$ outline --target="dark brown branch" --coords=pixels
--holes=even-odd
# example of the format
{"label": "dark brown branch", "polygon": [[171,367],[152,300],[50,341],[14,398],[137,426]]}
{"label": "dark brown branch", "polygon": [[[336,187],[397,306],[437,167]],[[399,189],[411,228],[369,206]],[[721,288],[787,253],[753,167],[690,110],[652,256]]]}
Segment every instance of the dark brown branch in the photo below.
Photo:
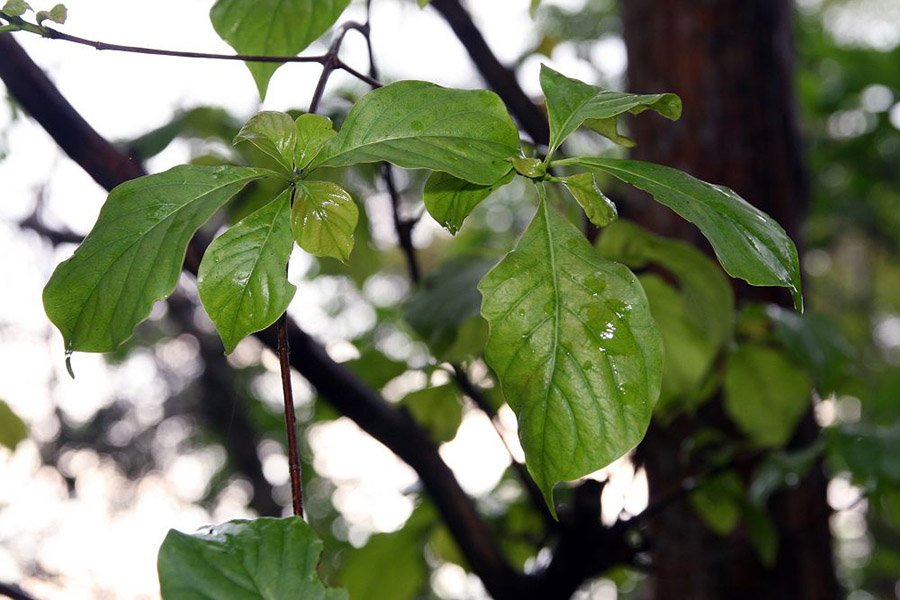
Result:
{"label": "dark brown branch", "polygon": [[515,73],[504,66],[491,50],[486,41],[466,10],[458,0],[432,0],[431,5],[443,16],[465,48],[479,72],[486,82],[504,101],[521,126],[529,135],[535,143],[546,145],[549,140],[549,128],[546,116],[531,100],[524,92],[516,79]]}
{"label": "dark brown branch", "polygon": [[23,591],[16,585],[4,583],[0,582],[0,596],[4,596],[12,599],[13,600],[35,600],[35,598]]}
{"label": "dark brown branch", "polygon": [[[320,345],[288,319],[288,336],[291,349],[291,363],[319,392],[335,408],[389,448],[416,471],[473,570],[495,598],[523,598],[522,590],[527,588],[529,579],[514,571],[505,560],[495,540],[478,514],[471,500],[460,487],[453,473],[441,458],[434,443],[426,432],[406,414],[397,410],[364,384],[349,370],[331,359]],[[96,133],[65,99],[40,69],[10,36],[3,34],[0,38],[0,77],[21,106],[35,118],[73,160],[107,190],[123,182],[144,174],[143,168]],[[195,274],[204,249],[192,242],[187,252],[185,268]],[[256,335],[268,348],[275,349],[278,345],[273,327]]]}

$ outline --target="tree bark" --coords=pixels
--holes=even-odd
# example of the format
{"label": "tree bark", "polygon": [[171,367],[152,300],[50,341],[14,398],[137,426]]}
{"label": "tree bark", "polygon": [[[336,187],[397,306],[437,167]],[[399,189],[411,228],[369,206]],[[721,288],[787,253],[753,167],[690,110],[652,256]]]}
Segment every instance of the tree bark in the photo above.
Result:
{"label": "tree bark", "polygon": [[[796,242],[808,194],[793,94],[792,3],[786,0],[626,0],[621,3],[629,68],[630,91],[643,93],[666,91],[678,93],[684,101],[684,117],[674,125],[651,114],[635,120],[636,158],[678,167],[704,180],[726,185],[779,221]],[[796,489],[777,495],[769,506],[780,535],[776,566],[767,569],[758,561],[741,529],[727,537],[716,536],[703,525],[686,501],[672,506],[653,522],[650,596],[656,599],[789,599],[832,600],[840,595],[833,566],[825,488],[827,482],[818,464]],[[654,426],[638,453],[648,472],[651,505],[684,478],[683,441],[699,429],[710,426],[721,427],[725,419],[719,407],[714,404],[693,419],[680,419],[667,426]],[[684,239],[709,248],[694,226],[643,198],[635,198],[630,216],[659,233]],[[738,299],[790,303],[784,290],[736,285]],[[793,446],[807,445],[819,434],[809,415],[792,439]]]}

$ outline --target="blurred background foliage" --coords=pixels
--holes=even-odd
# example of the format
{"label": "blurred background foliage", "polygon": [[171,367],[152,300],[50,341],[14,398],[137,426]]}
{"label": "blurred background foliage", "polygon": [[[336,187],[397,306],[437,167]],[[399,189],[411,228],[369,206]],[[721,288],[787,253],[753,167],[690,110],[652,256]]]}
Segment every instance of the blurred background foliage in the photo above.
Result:
{"label": "blurred background foliage", "polygon": [[[625,222],[600,235],[599,250],[636,267],[656,262],[679,282],[677,289],[650,272],[641,276],[677,361],[668,360],[660,420],[697,407],[721,384],[736,397],[725,405],[747,438],[738,444],[713,430],[691,441],[693,451],[709,453],[714,466],[749,448],[765,448],[765,458],[748,486],[730,470],[716,475],[690,499],[711,529],[724,535],[742,522],[757,533],[751,543],[764,561],[776,542],[765,512],[766,499],[777,489],[792,485],[817,457],[824,454],[832,482],[828,489],[839,577],[853,600],[900,598],[900,102],[900,30],[871,39],[848,36],[844,22],[855,19],[864,24],[890,4],[854,0],[806,1],[796,11],[797,84],[812,192],[801,243],[808,312],[802,316],[772,306],[732,306],[733,298],[717,271],[691,284],[689,275],[707,269],[703,255],[651,238],[636,249],[615,241]],[[485,389],[481,401],[503,421],[503,402],[479,356],[486,333],[473,283],[514,243],[530,217],[525,186],[518,182],[499,191],[477,209],[453,239],[428,221],[420,200],[426,173],[398,172],[404,217],[422,220],[413,232],[426,278],[420,290],[413,292],[391,230],[389,198],[372,166],[332,173],[363,206],[350,263],[306,258],[292,262],[292,275],[318,336],[365,381],[418,418],[440,442],[453,439],[467,412],[477,410],[456,385],[454,365]],[[42,461],[56,468],[76,495],[79,463],[107,460],[136,484],[150,472],[170,469],[180,455],[202,453],[215,468],[201,484],[195,501],[211,510],[226,497],[258,514],[280,514],[290,502],[286,479],[272,472],[285,465],[278,379],[262,347],[252,338],[226,358],[188,283],[108,361],[114,365],[152,369],[153,402],[131,393],[77,422],[58,411],[58,434],[41,446]],[[323,571],[357,600],[387,600],[477,597],[477,589],[445,528],[410,476],[400,520],[386,525],[354,518],[352,481],[341,480],[319,452],[325,425],[339,417],[300,382],[308,518],[327,541]],[[579,66],[578,76],[610,88],[627,89],[623,69],[604,69],[606,53],[624,53],[616,1],[585,0],[583,6],[544,4],[535,14],[532,49],[515,61],[522,73],[542,57],[564,58]],[[246,149],[230,145],[241,121],[218,107],[188,107],[165,125],[121,144],[141,160],[151,159],[177,140],[188,141],[195,163],[247,162]],[[511,468],[494,487],[476,498],[514,564],[529,569],[545,564],[547,540],[544,520]],[[742,397],[755,365],[765,364],[780,409],[798,401],[801,413],[813,386],[816,418],[825,431],[821,443],[791,453],[780,449],[800,414],[789,409],[782,432],[757,425],[774,420],[770,411],[754,415]],[[615,590],[620,598],[640,597],[642,574],[622,569],[586,586],[584,598]],[[237,220],[269,195],[251,185],[205,234],[211,237],[225,220]],[[14,448],[22,436],[22,423],[0,402],[0,444]],[[326,97],[325,110],[338,125],[360,90],[347,88]],[[598,136],[582,134],[572,141],[572,151],[612,151]],[[719,333],[711,341],[704,320],[718,310]],[[49,242],[68,243],[64,230],[44,230]],[[699,300],[711,308],[692,322]],[[41,225],[37,217],[22,227]]]}

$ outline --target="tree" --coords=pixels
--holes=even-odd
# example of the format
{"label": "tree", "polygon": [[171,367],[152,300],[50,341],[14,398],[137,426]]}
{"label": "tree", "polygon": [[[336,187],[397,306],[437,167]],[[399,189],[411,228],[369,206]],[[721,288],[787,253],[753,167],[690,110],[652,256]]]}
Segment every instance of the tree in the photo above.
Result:
{"label": "tree", "polygon": [[[540,75],[550,126],[491,52],[456,0],[434,0],[488,80],[538,147],[519,152],[515,127],[494,94],[448,90],[418,81],[380,86],[375,68],[366,76],[337,58],[343,36],[355,28],[368,35],[368,23],[340,26],[326,55],[297,59],[322,63],[323,74],[307,114],[259,113],[237,133],[239,167],[189,166],[125,183],[143,174],[134,162],[92,132],[11,40],[4,40],[3,78],[12,93],[96,179],[112,191],[108,207],[78,255],[59,269],[46,290],[45,305],[72,350],[111,350],[125,340],[156,298],[172,290],[186,245],[185,268],[198,275],[200,295],[228,350],[250,332],[280,354],[289,440],[294,432],[288,362],[300,371],[331,405],[381,441],[416,470],[429,497],[399,533],[377,537],[338,567],[337,579],[353,591],[365,590],[366,571],[411,555],[412,573],[392,597],[410,596],[424,586],[421,552],[399,553],[397,549],[429,543],[439,560],[466,563],[495,598],[567,598],[586,580],[619,565],[639,566],[651,556],[653,589],[659,597],[675,597],[689,588],[696,597],[732,596],[736,580],[748,593],[831,598],[837,591],[831,571],[818,437],[807,407],[815,369],[798,370],[790,330],[806,336],[806,323],[783,310],[744,311],[734,331],[732,294],[717,268],[693,248],[616,220],[616,207],[600,189],[620,198],[619,180],[645,191],[699,228],[728,272],[751,283],[786,287],[800,304],[797,253],[779,226],[730,191],[653,164],[598,156],[553,159],[562,142],[582,124],[624,147],[632,144],[617,127],[620,115],[648,111],[676,120],[682,104],[667,88],[696,103],[752,116],[738,121],[759,145],[729,145],[747,153],[732,159],[715,153],[721,138],[742,133],[734,120],[692,116],[671,134],[645,114],[635,120],[639,156],[675,165],[769,201],[763,208],[793,228],[799,218],[793,201],[779,202],[756,182],[782,182],[786,199],[802,188],[784,53],[767,54],[774,40],[787,41],[785,6],[722,4],[703,20],[686,7],[676,15],[630,3],[624,11],[632,84],[645,95],[609,93],[544,67]],[[437,221],[455,233],[475,206],[515,176],[535,184],[539,210],[511,253],[501,260],[463,255],[432,268],[401,313],[429,348],[428,374],[444,370],[481,411],[496,417],[498,380],[519,421],[527,468],[514,464],[522,494],[491,524],[459,487],[434,445],[443,435],[421,426],[459,422],[457,390],[437,384],[406,397],[401,411],[384,402],[366,367],[355,373],[336,362],[282,314],[294,290],[283,275],[292,239],[313,255],[354,262],[353,237],[359,214],[341,179],[319,167],[353,167],[379,161],[434,171],[424,183],[424,206]],[[209,591],[217,582],[196,573],[229,573],[227,562],[217,558],[188,575],[179,572],[201,548],[252,549],[273,533],[291,538],[283,557],[313,565],[319,551],[307,528],[292,519],[231,524],[196,537],[173,533],[159,557],[164,592],[196,584]],[[735,52],[741,63],[707,73],[728,75],[711,83],[693,81],[664,63],[678,55],[641,46],[664,35],[633,37],[628,27],[660,28],[677,17],[682,23],[764,21],[773,27],[741,27],[759,52]],[[628,451],[643,437],[663,376],[655,424],[635,455],[651,477],[651,505],[640,514],[605,528],[599,519],[601,487],[590,480],[554,491],[555,483],[580,478]],[[239,53],[285,55],[298,52],[337,20],[344,5],[314,13],[320,20],[298,40],[255,39],[240,28],[242,3],[218,2],[212,22]],[[316,115],[330,72],[343,68],[378,88],[355,103],[336,134],[327,118]],[[377,169],[392,200],[395,228],[413,283],[423,278],[393,169],[386,164]],[[701,559],[736,543],[739,550],[718,579],[670,565],[666,553],[688,549]],[[730,95],[736,84],[751,82],[758,61],[777,65],[780,76],[758,81],[779,118],[771,130],[756,124],[758,93]],[[244,586],[257,589],[263,580],[310,594],[328,594],[308,571],[278,571],[266,560]],[[208,245],[189,236],[234,195],[233,228]],[[26,10],[11,2],[3,9],[8,26],[81,43],[86,42],[42,25],[53,10],[33,24],[22,20]],[[655,220],[629,197],[620,207],[658,232],[684,237],[687,230],[669,216]],[[553,557],[543,570],[525,575],[509,556],[529,556],[548,546]],[[303,514],[297,443],[289,441],[295,515]],[[123,287],[116,303],[95,293],[143,271],[139,287]],[[812,501],[816,536],[797,535],[798,503],[807,512]],[[769,376],[768,399],[755,399],[746,392],[759,368]],[[773,166],[756,162],[774,147],[784,149],[778,178],[761,179]],[[135,238],[162,257],[149,264],[128,258]],[[249,59],[261,95],[275,66]],[[463,558],[434,540],[443,520]],[[574,216],[576,204],[583,210],[583,227],[594,247],[558,211]],[[177,231],[159,228],[170,216],[160,212],[177,199]],[[543,529],[545,539],[515,547],[514,537]],[[495,375],[472,381],[481,352]],[[807,478],[799,490],[782,492],[786,481],[799,475]],[[647,85],[661,72],[676,77],[665,86]],[[421,131],[437,127],[440,143],[426,143]],[[158,185],[176,189],[178,196],[154,196]],[[796,567],[794,561],[816,566],[817,578]],[[265,276],[243,266],[248,252]],[[486,344],[477,305],[491,327]],[[233,280],[233,270],[247,270],[248,279]],[[461,232],[457,246],[472,244]],[[680,55],[704,60],[700,51]],[[146,231],[169,235],[155,241]],[[716,92],[695,98],[698,88]],[[244,296],[255,310],[242,310]]]}

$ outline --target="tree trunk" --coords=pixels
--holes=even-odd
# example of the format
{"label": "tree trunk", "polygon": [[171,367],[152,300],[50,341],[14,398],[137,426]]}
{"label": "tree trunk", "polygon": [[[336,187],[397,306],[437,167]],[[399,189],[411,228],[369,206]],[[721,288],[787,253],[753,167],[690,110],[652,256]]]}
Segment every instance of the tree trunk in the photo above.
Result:
{"label": "tree trunk", "polygon": [[[792,84],[792,4],[786,0],[625,0],[621,3],[628,57],[629,90],[641,93],[667,91],[678,93],[684,101],[684,117],[675,125],[650,114],[635,120],[636,158],[674,166],[707,181],[726,185],[779,221],[796,242],[807,197],[807,182],[801,155]],[[833,567],[824,478],[819,464],[799,486],[774,498],[770,507],[780,536],[776,566],[767,569],[759,562],[740,529],[728,537],[716,537],[699,521],[686,501],[671,506],[655,520],[652,535],[651,597],[658,599],[785,599],[832,600],[840,595]],[[638,453],[649,473],[651,505],[685,478],[684,465],[679,462],[684,440],[699,428],[722,425],[725,418],[715,403],[693,419],[680,419],[665,427],[654,426]],[[670,212],[639,198],[630,216],[659,233],[691,241],[709,248],[696,229]],[[787,293],[781,289],[735,285],[739,299],[789,303]],[[796,446],[807,445],[819,433],[809,415],[791,442]]]}

